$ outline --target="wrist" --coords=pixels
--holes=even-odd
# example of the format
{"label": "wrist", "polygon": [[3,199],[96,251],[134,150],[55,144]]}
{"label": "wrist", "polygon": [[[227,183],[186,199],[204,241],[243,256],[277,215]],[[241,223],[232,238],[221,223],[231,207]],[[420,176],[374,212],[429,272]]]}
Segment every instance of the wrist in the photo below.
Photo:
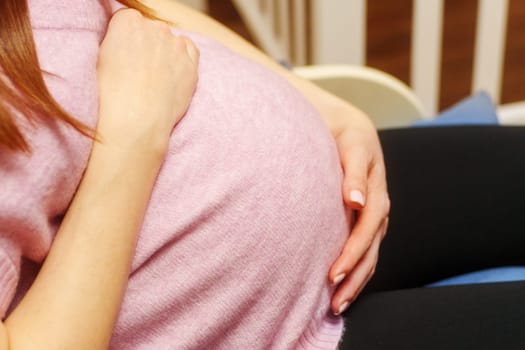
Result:
{"label": "wrist", "polygon": [[113,139],[96,141],[93,145],[87,170],[92,168],[96,168],[95,172],[100,172],[100,168],[108,168],[113,172],[123,173],[136,170],[138,168],[142,169],[147,168],[157,171],[164,161],[168,148],[168,142],[156,140],[150,140],[149,138],[119,139]]}
{"label": "wrist", "polygon": [[99,110],[100,117],[97,127],[97,140],[109,150],[122,152],[127,149],[139,150],[144,152],[165,154],[166,153],[172,128],[166,126],[165,119],[160,111],[155,111],[151,109],[140,108],[132,103],[127,106],[121,103],[116,103],[101,103]]}

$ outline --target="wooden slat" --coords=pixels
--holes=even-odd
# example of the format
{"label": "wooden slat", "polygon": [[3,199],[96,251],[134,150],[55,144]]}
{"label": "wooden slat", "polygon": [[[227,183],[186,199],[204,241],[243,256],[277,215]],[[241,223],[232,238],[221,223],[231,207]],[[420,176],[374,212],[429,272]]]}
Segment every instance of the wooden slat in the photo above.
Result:
{"label": "wooden slat", "polygon": [[307,45],[306,22],[306,7],[305,0],[292,0],[293,2],[292,6],[293,10],[292,16],[293,16],[292,40],[293,48],[293,62],[291,62],[295,65],[305,65],[307,60]]}
{"label": "wooden slat", "polygon": [[276,6],[274,10],[276,13],[278,12],[277,20],[279,21],[278,28],[279,26],[279,32],[277,33],[278,39],[281,43],[282,47],[286,50],[286,56],[281,58],[289,59],[291,56],[290,25],[289,27],[290,19],[290,8],[288,0],[276,0],[277,2]]}
{"label": "wooden slat", "polygon": [[312,34],[312,59],[314,64],[335,63],[347,63],[361,65],[365,63],[365,48],[366,36],[365,32],[366,8],[366,0],[311,0],[311,11],[312,17],[311,22],[313,27]]}
{"label": "wooden slat", "polygon": [[497,111],[499,122],[503,125],[518,125],[525,126],[525,101],[519,101],[521,102],[516,102],[508,104],[500,105]]}
{"label": "wooden slat", "polygon": [[506,30],[508,6],[508,0],[480,0],[478,10],[474,64],[472,90],[474,92],[481,90],[487,91],[497,105],[500,99],[503,61],[505,46]]}
{"label": "wooden slat", "polygon": [[[274,34],[276,33],[275,28],[276,28],[275,19],[275,14],[274,9],[275,5],[275,0],[264,0],[265,3],[264,8],[265,6],[265,11],[261,14],[264,18],[267,23],[268,27],[272,29]],[[244,1],[242,2],[246,3],[248,2]]]}
{"label": "wooden slat", "polygon": [[[232,0],[233,3],[246,24],[255,37],[260,46],[267,54],[276,59],[280,59],[289,60],[288,49],[284,47],[282,42],[276,37],[274,32],[273,17],[274,12],[273,5],[273,0],[262,0],[260,2],[241,0]],[[264,8],[264,12],[260,11]]]}
{"label": "wooden slat", "polygon": [[462,99],[470,95],[472,86],[472,74],[477,13],[478,9],[478,0],[463,0],[459,1],[453,0],[445,0],[444,10],[442,42],[442,58],[441,62],[439,110],[450,107]]}
{"label": "wooden slat", "polygon": [[441,66],[442,29],[443,15],[443,0],[414,0],[413,31],[412,38],[411,61],[411,85],[416,94],[422,100],[425,112],[429,116],[435,114],[438,109],[440,76]]}

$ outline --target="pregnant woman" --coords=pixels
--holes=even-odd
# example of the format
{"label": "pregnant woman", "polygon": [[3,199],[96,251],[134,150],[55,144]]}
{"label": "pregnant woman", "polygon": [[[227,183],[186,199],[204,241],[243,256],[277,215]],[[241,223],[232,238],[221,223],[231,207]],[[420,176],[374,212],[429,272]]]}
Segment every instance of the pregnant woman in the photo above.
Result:
{"label": "pregnant woman", "polygon": [[[160,0],[148,2],[160,17],[177,24],[173,34],[165,23],[146,19],[136,10],[114,11],[126,4],[150,16],[153,12],[135,1],[109,2],[102,1],[10,0],[2,1],[1,62],[3,70],[0,169],[2,184],[0,207],[0,311],[4,320],[0,333],[0,346],[11,349],[39,348],[194,349],[335,349],[343,331],[340,315],[365,285],[375,266],[379,245],[386,229],[388,206],[382,156],[376,133],[367,118],[347,104],[290,74],[214,22],[171,1]],[[349,207],[361,211],[349,238],[351,218]]]}

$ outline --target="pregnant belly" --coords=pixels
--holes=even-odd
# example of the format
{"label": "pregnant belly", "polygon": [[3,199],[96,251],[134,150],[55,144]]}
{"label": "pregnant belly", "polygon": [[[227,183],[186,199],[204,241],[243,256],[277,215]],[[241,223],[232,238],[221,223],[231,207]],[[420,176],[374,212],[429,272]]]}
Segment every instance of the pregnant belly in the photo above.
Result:
{"label": "pregnant belly", "polygon": [[206,41],[200,43],[201,61],[199,86],[189,111],[173,133],[169,154],[155,186],[139,241],[130,282],[117,332],[123,335],[130,330],[125,325],[135,319],[152,320],[162,331],[153,331],[157,340],[166,336],[166,327],[187,340],[187,346],[180,343],[178,348],[287,348],[305,329],[313,317],[328,310],[329,287],[327,283],[328,268],[339,252],[348,234],[348,217],[342,202],[341,187],[342,175],[337,153],[331,137],[316,112],[297,92],[271,73]]}

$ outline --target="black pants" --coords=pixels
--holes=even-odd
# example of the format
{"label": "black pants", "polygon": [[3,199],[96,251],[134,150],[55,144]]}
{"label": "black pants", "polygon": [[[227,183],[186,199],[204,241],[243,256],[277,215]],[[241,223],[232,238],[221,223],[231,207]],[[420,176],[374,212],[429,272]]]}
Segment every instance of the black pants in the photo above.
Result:
{"label": "black pants", "polygon": [[452,276],[486,268],[509,265],[525,265],[525,128],[513,127],[449,127],[443,128],[406,129],[383,131],[380,135],[384,150],[392,205],[389,231],[382,245],[376,274],[361,296],[350,308],[346,315],[346,330],[341,349],[424,349],[525,349],[525,282],[515,282],[423,288],[425,284]]}

